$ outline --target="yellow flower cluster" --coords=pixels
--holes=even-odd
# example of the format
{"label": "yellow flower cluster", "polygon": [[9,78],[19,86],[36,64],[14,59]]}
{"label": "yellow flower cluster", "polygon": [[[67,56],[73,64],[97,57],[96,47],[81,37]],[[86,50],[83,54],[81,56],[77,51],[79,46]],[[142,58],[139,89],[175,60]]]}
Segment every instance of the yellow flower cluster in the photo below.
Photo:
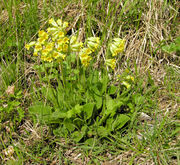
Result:
{"label": "yellow flower cluster", "polygon": [[112,56],[117,56],[118,53],[122,53],[124,50],[125,44],[125,40],[123,39],[118,38],[114,38],[112,43],[110,45],[110,50],[112,54]]}
{"label": "yellow flower cluster", "polygon": [[90,61],[92,58],[90,55],[92,52],[90,48],[84,48],[80,51],[79,55],[82,65],[86,67],[89,65]]}
{"label": "yellow flower cluster", "polygon": [[65,31],[68,26],[68,23],[66,22],[63,23],[62,20],[58,19],[57,22],[53,19],[53,18],[49,20],[49,24],[53,26],[47,29],[47,31],[41,30],[38,33],[38,37],[37,41],[30,42],[30,43],[25,45],[25,47],[28,51],[30,48],[30,47],[34,47],[34,50],[33,55],[36,56],[40,56],[41,60],[45,61],[50,62],[54,60],[60,60],[65,58],[68,51],[69,43],[69,38],[64,35],[66,35],[66,31]]}
{"label": "yellow flower cluster", "polygon": [[[113,57],[117,56],[117,54],[122,53],[124,51],[125,45],[125,40],[123,39],[118,38],[114,38],[112,43],[110,45],[110,52],[111,52]],[[115,59],[107,59],[106,61],[106,65],[112,67],[110,68],[115,69],[115,65],[116,61]]]}
{"label": "yellow flower cluster", "polygon": [[109,66],[114,70],[115,69],[116,61],[115,59],[107,59],[105,62],[107,66]]}
{"label": "yellow flower cluster", "polygon": [[93,52],[98,48],[100,42],[100,38],[98,37],[91,37],[87,38],[87,47],[91,49],[92,53]]}
{"label": "yellow flower cluster", "polygon": [[90,61],[90,60],[93,58],[89,55],[96,51],[99,46],[100,42],[100,38],[98,37],[90,37],[88,38],[87,38],[86,42],[85,42],[87,46],[88,47],[86,47],[82,49],[81,50],[79,54],[80,59],[83,66],[87,67],[89,65]]}
{"label": "yellow flower cluster", "polygon": [[32,46],[34,50],[33,55],[36,56],[40,56],[41,60],[49,62],[51,62],[54,60],[64,60],[68,52],[79,52],[79,57],[83,66],[88,67],[89,63],[92,58],[90,55],[92,53],[98,48],[100,41],[99,37],[91,37],[87,38],[86,42],[87,48],[84,48],[84,44],[82,42],[78,42],[76,36],[67,37],[66,33],[66,29],[68,26],[68,22],[63,22],[59,18],[56,22],[53,18],[49,20],[49,24],[52,26],[46,29],[46,31],[42,30],[41,29],[38,33],[38,37],[37,41],[30,42],[30,43],[25,45],[25,47],[28,51]]}
{"label": "yellow flower cluster", "polygon": [[[45,30],[40,30],[38,33],[38,39],[35,41],[30,42],[30,43],[25,45],[25,47],[28,51],[32,46],[34,50],[33,55],[35,56],[39,56],[42,60],[47,62],[51,62],[55,60],[59,61],[64,60],[66,56],[72,52],[78,52],[79,57],[82,65],[86,68],[88,66],[92,58],[91,54],[95,52],[98,48],[100,44],[100,38],[98,37],[88,37],[84,43],[78,41],[77,37],[73,35],[72,37],[67,36],[67,34],[66,30],[68,26],[68,22],[64,22],[60,19],[59,18],[56,22],[52,17],[49,21],[50,27]],[[113,57],[117,56],[118,53],[122,53],[124,51],[125,41],[125,40],[118,38],[114,38],[112,42],[109,46],[110,46],[110,53],[111,51]],[[105,64],[113,69],[115,69],[116,63],[116,59],[111,58],[113,59],[107,59],[105,60]]]}

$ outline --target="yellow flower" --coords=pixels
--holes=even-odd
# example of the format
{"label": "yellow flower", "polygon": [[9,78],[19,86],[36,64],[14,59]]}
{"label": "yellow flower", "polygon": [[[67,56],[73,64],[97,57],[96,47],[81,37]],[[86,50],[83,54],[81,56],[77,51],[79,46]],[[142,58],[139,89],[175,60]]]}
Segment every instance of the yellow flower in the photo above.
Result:
{"label": "yellow flower", "polygon": [[47,57],[47,56],[43,54],[41,57],[42,60],[45,61]]}
{"label": "yellow flower", "polygon": [[86,67],[89,65],[90,61],[92,58],[92,57],[88,55],[92,53],[92,52],[90,48],[84,48],[80,51],[79,55],[82,65]]}
{"label": "yellow flower", "polygon": [[68,22],[64,22],[63,25],[63,27],[64,29],[68,27]]}
{"label": "yellow flower", "polygon": [[87,67],[89,65],[90,61],[90,60],[93,58],[87,55],[86,57],[81,58],[81,62],[83,65],[83,66]]}
{"label": "yellow flower", "polygon": [[33,54],[33,56],[38,56],[38,52],[35,50]]}
{"label": "yellow flower", "polygon": [[130,80],[134,82],[134,77],[129,75],[125,78],[128,80]]}
{"label": "yellow flower", "polygon": [[76,43],[77,39],[77,37],[76,36],[72,36],[70,39],[70,44],[72,45]]}
{"label": "yellow flower", "polygon": [[25,47],[28,51],[29,50],[31,46],[28,44],[26,44]]}
{"label": "yellow flower", "polygon": [[25,47],[27,50],[31,49],[29,48],[33,46],[37,43],[34,41],[30,42],[30,43],[25,45]]}
{"label": "yellow flower", "polygon": [[72,36],[70,39],[70,47],[72,51],[79,52],[83,46],[83,43],[81,42],[77,42],[77,37],[76,36]]}
{"label": "yellow flower", "polygon": [[65,37],[63,39],[63,43],[68,43],[69,42],[69,38]]}
{"label": "yellow flower", "polygon": [[81,49],[81,50],[79,54],[80,58],[82,58],[92,53],[91,49],[89,48],[85,48]]}
{"label": "yellow flower", "polygon": [[62,25],[62,21],[63,20],[59,19],[58,18],[57,23],[61,28]]}
{"label": "yellow flower", "polygon": [[83,59],[87,58],[88,56],[88,54],[84,53],[82,54],[81,54],[80,58]]}
{"label": "yellow flower", "polygon": [[49,51],[50,50],[44,49],[40,52],[42,52],[42,55],[47,55]]}
{"label": "yellow flower", "polygon": [[54,51],[52,54],[52,57],[56,59],[59,58],[60,58],[64,59],[65,57],[65,55],[59,52]]}
{"label": "yellow flower", "polygon": [[94,52],[98,47],[99,45],[96,43],[89,41],[88,43],[87,41],[87,46]]}
{"label": "yellow flower", "polygon": [[77,43],[79,42],[77,42],[72,45],[70,45],[71,50],[75,52],[79,52],[83,46],[83,43],[81,42]]}
{"label": "yellow flower", "polygon": [[39,38],[43,38],[41,39],[47,40],[48,38],[48,34],[43,30],[42,30],[38,32]]}
{"label": "yellow flower", "polygon": [[54,25],[52,26],[58,27],[58,26],[56,22],[52,17],[49,21],[49,24]]}
{"label": "yellow flower", "polygon": [[55,33],[57,30],[57,28],[53,28],[55,27],[51,28],[48,28],[47,31],[49,33]]}
{"label": "yellow flower", "polygon": [[44,44],[45,40],[42,36],[40,39],[39,37],[37,41],[41,44]]}
{"label": "yellow flower", "polygon": [[98,37],[90,37],[88,38],[87,39],[87,40],[98,44],[100,43],[100,38]]}
{"label": "yellow flower", "polygon": [[68,50],[68,46],[69,45],[65,44],[63,46],[63,52],[67,52]]}
{"label": "yellow flower", "polygon": [[60,52],[63,50],[63,46],[61,45],[60,44],[57,48],[57,51]]}
{"label": "yellow flower", "polygon": [[98,47],[100,42],[100,38],[98,37],[90,37],[88,38],[87,39],[87,46],[93,51],[95,51]]}
{"label": "yellow flower", "polygon": [[64,32],[60,31],[58,34],[58,36],[61,37],[59,38],[64,37]]}
{"label": "yellow flower", "polygon": [[114,70],[115,69],[115,65],[116,61],[115,59],[107,59],[105,62],[106,65],[109,66]]}
{"label": "yellow flower", "polygon": [[47,57],[46,56],[45,61],[52,62],[53,60],[53,58],[51,57]]}
{"label": "yellow flower", "polygon": [[112,56],[116,56],[118,53],[122,53],[124,50],[125,44],[125,40],[118,38],[114,38],[113,40],[114,42],[110,44],[110,50],[112,54]]}
{"label": "yellow flower", "polygon": [[49,42],[46,46],[46,48],[49,52],[50,51],[54,48],[54,43],[52,41],[50,44]]}
{"label": "yellow flower", "polygon": [[52,57],[56,59],[59,57],[59,53],[55,51],[52,53]]}
{"label": "yellow flower", "polygon": [[121,83],[125,86],[126,86],[127,89],[131,87],[131,85],[125,81],[124,81]]}
{"label": "yellow flower", "polygon": [[44,35],[45,31],[43,30],[42,30],[38,31],[39,38],[40,37],[42,37]]}
{"label": "yellow flower", "polygon": [[57,40],[58,45],[62,45],[64,42],[62,38],[61,38]]}
{"label": "yellow flower", "polygon": [[35,46],[35,50],[38,51],[42,50],[42,45],[40,43],[36,43]]}

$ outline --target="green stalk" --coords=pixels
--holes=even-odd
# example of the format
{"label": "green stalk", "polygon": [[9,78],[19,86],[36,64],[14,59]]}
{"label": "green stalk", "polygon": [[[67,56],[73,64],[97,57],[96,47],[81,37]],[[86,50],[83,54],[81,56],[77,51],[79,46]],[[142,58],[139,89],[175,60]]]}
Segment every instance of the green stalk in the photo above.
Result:
{"label": "green stalk", "polygon": [[63,69],[62,62],[60,62],[59,68],[61,72],[62,76],[62,78],[64,89],[65,87],[65,78],[63,73]]}
{"label": "green stalk", "polygon": [[108,78],[107,66],[105,69],[105,78],[102,79],[104,79],[104,83],[103,83],[105,90],[105,92],[103,102],[102,112],[100,113],[102,113],[102,117],[100,121],[99,120],[99,125],[101,125],[104,121],[105,119],[106,121],[107,115],[105,115],[106,106],[106,102],[107,88],[107,76]]}
{"label": "green stalk", "polygon": [[78,84],[80,81],[80,74],[79,76],[80,72],[79,59],[78,55],[76,53],[77,66],[78,72],[79,70],[78,77]]}

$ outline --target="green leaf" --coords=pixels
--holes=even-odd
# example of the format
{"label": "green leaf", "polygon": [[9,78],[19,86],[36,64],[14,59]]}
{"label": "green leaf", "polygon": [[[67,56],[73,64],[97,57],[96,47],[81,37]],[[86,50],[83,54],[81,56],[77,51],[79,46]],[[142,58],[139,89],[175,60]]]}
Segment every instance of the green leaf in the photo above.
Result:
{"label": "green leaf", "polygon": [[112,130],[112,124],[114,120],[114,118],[108,118],[106,121],[106,127],[108,130]]}
{"label": "green leaf", "polygon": [[49,122],[51,119],[52,111],[52,107],[49,106],[44,104],[43,102],[38,102],[36,103],[30,107],[29,108],[29,113],[33,116],[37,118],[40,122],[45,123],[49,123]]}
{"label": "green leaf", "polygon": [[61,127],[61,126],[53,130],[53,134],[56,136],[62,136],[60,137],[64,136],[67,136],[68,135],[68,131],[65,127]]}
{"label": "green leaf", "polygon": [[67,117],[67,113],[63,112],[62,112],[59,110],[56,111],[52,113],[52,117],[54,120],[58,119],[62,119]]}
{"label": "green leaf", "polygon": [[106,106],[107,110],[105,112],[106,114],[110,114],[112,111],[114,107],[115,103],[115,102],[108,94],[106,97]]}
{"label": "green leaf", "polygon": [[84,121],[83,120],[79,118],[75,118],[73,121],[74,125],[75,125],[80,128],[80,126],[81,128],[84,123]]}
{"label": "green leaf", "polygon": [[106,76],[105,75],[102,81],[102,87],[101,94],[105,93],[105,92],[107,89],[108,77]]}
{"label": "green leaf", "polygon": [[109,130],[102,126],[100,126],[97,128],[97,132],[100,137],[107,137],[109,133]]}
{"label": "green leaf", "polygon": [[85,127],[84,125],[81,129],[81,131],[75,131],[72,135],[73,140],[76,142],[78,142],[86,135],[87,129],[88,128],[86,124]]}
{"label": "green leaf", "polygon": [[94,138],[90,138],[86,140],[85,143],[86,145],[93,146],[94,142],[95,144],[95,139]]}
{"label": "green leaf", "polygon": [[85,120],[90,119],[93,113],[94,105],[96,104],[92,103],[87,103],[89,104],[85,104],[83,107],[84,116]]}
{"label": "green leaf", "polygon": [[0,107],[0,111],[3,111],[5,109],[2,107]]}
{"label": "green leaf", "polygon": [[175,39],[175,43],[180,47],[180,37],[178,37]]}
{"label": "green leaf", "polygon": [[42,88],[42,92],[44,96],[46,96],[48,100],[52,102],[55,107],[58,107],[58,99],[56,98],[56,94],[57,94],[56,90],[50,87],[46,88],[44,88],[46,87]]}
{"label": "green leaf", "polygon": [[18,122],[21,122],[22,118],[23,120],[24,114],[24,110],[23,112],[22,108],[19,108],[18,106],[17,111],[19,115],[18,119],[17,117]]}
{"label": "green leaf", "polygon": [[117,129],[115,130],[121,129],[129,120],[130,122],[130,117],[126,115],[122,114],[121,114],[117,116],[115,120],[112,124],[112,129],[114,130]]}
{"label": "green leaf", "polygon": [[74,69],[73,72],[75,75],[78,75],[80,71],[78,69]]}
{"label": "green leaf", "polygon": [[117,87],[113,85],[111,85],[108,91],[109,95],[112,95],[116,93]]}
{"label": "green leaf", "polygon": [[112,99],[108,94],[106,97],[106,109],[105,113],[106,115],[110,115],[111,113],[111,117],[115,115],[117,109],[121,107],[123,104],[123,102],[119,99]]}
{"label": "green leaf", "polygon": [[75,104],[74,110],[75,114],[80,114],[82,110],[83,106],[80,106],[78,103],[76,106]]}
{"label": "green leaf", "polygon": [[64,125],[68,130],[70,132],[74,131],[76,127],[72,122],[73,121],[69,119],[65,119],[63,123]]}
{"label": "green leaf", "polygon": [[16,106],[15,107],[21,104],[21,103],[17,101],[13,101],[10,103],[12,106]]}
{"label": "green leaf", "polygon": [[102,105],[102,98],[101,93],[96,86],[93,86],[91,87],[92,91],[92,95],[96,102],[96,105],[97,109],[100,109]]}
{"label": "green leaf", "polygon": [[71,118],[77,116],[75,115],[80,115],[80,114],[82,111],[83,106],[81,106],[78,104],[76,105],[75,106],[75,107],[67,112],[67,118]]}
{"label": "green leaf", "polygon": [[144,100],[145,98],[140,94],[136,94],[132,97],[134,97],[134,100],[135,104],[139,106],[139,105],[143,105],[144,104]]}
{"label": "green leaf", "polygon": [[132,104],[131,102],[126,105],[130,108],[130,112],[133,113],[135,109],[134,104]]}

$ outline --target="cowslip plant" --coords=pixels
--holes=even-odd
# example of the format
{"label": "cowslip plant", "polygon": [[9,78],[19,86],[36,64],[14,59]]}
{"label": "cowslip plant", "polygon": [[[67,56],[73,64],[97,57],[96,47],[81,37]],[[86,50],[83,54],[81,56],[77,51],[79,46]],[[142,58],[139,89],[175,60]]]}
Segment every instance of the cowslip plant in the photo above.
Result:
{"label": "cowslip plant", "polygon": [[125,40],[118,38],[113,38],[108,47],[107,55],[101,61],[101,66],[95,69],[93,65],[97,60],[97,56],[101,41],[99,37],[90,37],[84,40],[86,42],[79,41],[77,35],[68,36],[66,30],[69,24],[59,19],[56,22],[53,18],[49,20],[50,27],[45,30],[40,30],[38,34],[38,39],[29,43],[25,46],[29,51],[33,50],[33,55],[40,59],[42,62],[34,67],[39,71],[39,78],[43,83],[39,95],[41,96],[40,101],[36,101],[29,109],[30,114],[35,116],[34,120],[51,125],[52,128],[55,135],[65,137],[70,136],[77,142],[96,137],[109,137],[113,133],[125,126],[131,119],[132,114],[136,111],[136,103],[137,98],[134,97],[133,89],[134,85],[134,77],[130,75],[121,76],[119,80],[117,79],[119,85],[115,86],[108,75],[108,67],[112,68],[112,72],[116,67],[116,62],[119,54],[124,52]]}

